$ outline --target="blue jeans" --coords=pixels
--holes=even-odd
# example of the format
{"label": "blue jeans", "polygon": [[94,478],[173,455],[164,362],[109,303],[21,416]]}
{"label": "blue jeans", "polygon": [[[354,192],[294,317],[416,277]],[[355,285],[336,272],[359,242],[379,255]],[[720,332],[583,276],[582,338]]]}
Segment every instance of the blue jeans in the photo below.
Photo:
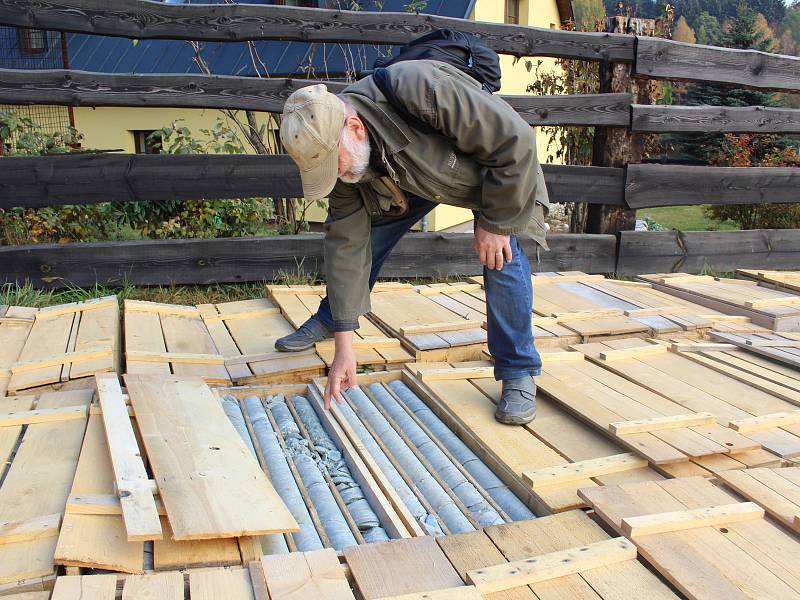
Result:
{"label": "blue jeans", "polygon": [[[488,347],[495,361],[494,375],[497,380],[539,375],[541,370],[541,358],[534,345],[531,320],[532,316],[533,291],[529,262],[515,236],[511,236],[512,262],[506,262],[500,271],[483,267],[487,309],[487,329]],[[401,218],[378,218],[372,220],[371,237],[372,265],[369,281],[370,290],[374,286],[382,266],[396,244],[413,225],[438,204],[413,196],[409,196],[409,212]],[[324,297],[315,317],[332,329],[333,320],[328,298]]]}

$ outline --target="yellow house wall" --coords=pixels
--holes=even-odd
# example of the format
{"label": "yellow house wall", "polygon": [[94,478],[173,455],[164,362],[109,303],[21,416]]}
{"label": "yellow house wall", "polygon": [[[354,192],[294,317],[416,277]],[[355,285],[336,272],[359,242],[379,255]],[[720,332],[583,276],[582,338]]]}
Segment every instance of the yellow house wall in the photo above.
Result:
{"label": "yellow house wall", "polygon": [[[555,59],[549,58],[516,59],[508,55],[500,55],[500,62],[502,73],[502,86],[500,94],[526,94],[527,86],[533,81],[533,74],[526,69],[526,60],[543,62],[542,69],[555,69]],[[555,0],[520,0],[520,24],[546,28],[559,27],[560,17]],[[429,218],[429,229],[436,232],[472,220],[472,214],[469,210],[441,205],[434,210]],[[471,20],[489,22],[503,22],[505,17],[505,0],[478,0],[470,16]],[[548,154],[546,137],[537,132],[537,146],[539,159],[543,162],[547,159]]]}

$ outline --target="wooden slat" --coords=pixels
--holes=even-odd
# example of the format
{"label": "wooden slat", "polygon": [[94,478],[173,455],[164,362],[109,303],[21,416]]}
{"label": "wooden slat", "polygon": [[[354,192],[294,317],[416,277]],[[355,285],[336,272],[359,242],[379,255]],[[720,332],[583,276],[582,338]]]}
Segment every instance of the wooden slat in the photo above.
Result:
{"label": "wooden slat", "polygon": [[636,547],[626,539],[620,537],[594,543],[586,546],[578,547],[471,571],[467,573],[468,582],[474,584],[481,594],[495,593],[524,585],[533,584],[573,574],[630,560],[635,560],[637,555]]}
{"label": "wooden slat", "polygon": [[706,425],[711,425],[716,423],[716,418],[712,413],[703,412],[681,415],[675,415],[628,421],[614,422],[609,425],[609,430],[616,435],[626,435],[637,433],[659,431],[689,427],[694,427]]}
{"label": "wooden slat", "polygon": [[[122,515],[122,507],[119,497],[113,494],[70,494],[65,509],[65,514],[90,515]],[[161,516],[166,516],[166,512],[159,498],[155,502],[157,513]]]}
{"label": "wooden slat", "polygon": [[771,54],[754,50],[743,50],[699,45],[648,37],[637,37],[636,61],[635,74],[652,78],[725,83],[741,86],[783,90],[800,90],[800,58]]}
{"label": "wooden slat", "polygon": [[208,569],[190,573],[189,580],[190,597],[194,600],[215,600],[222,598],[229,600],[261,600],[256,598],[248,571],[244,569],[231,570],[219,568],[221,569]]}
{"label": "wooden slat", "polygon": [[643,356],[647,356],[663,354],[668,351],[668,346],[661,344],[653,344],[649,345],[638,345],[632,348],[604,351],[599,354],[599,358],[604,361],[612,361],[630,359],[634,359]]}
{"label": "wooden slat", "polygon": [[464,379],[477,379],[490,377],[494,377],[494,367],[464,367],[462,368],[427,368],[417,369],[416,375],[424,381],[442,381]]}
{"label": "wooden slat", "polygon": [[[404,44],[434,28],[454,28],[477,35],[498,52],[522,56],[558,56],[569,58],[631,62],[633,58],[633,37],[615,34],[573,32],[542,28],[471,21],[425,14],[360,11],[356,12],[257,5],[215,7],[211,15],[204,7],[163,5],[155,6],[133,4],[125,0],[61,0],[34,9],[20,0],[8,0],[0,10],[0,24],[146,39],[165,38],[223,42],[273,39],[308,42],[348,42],[370,44]],[[333,21],[338,27],[329,27]]]}
{"label": "wooden slat", "polygon": [[0,427],[9,427],[27,424],[31,424],[64,421],[86,418],[87,410],[87,406],[67,406],[58,408],[48,409],[30,410],[5,413],[0,413]]}
{"label": "wooden slat", "polygon": [[632,209],[660,206],[676,206],[706,204],[723,205],[769,203],[791,203],[800,201],[798,190],[800,175],[794,167],[718,167],[642,164],[629,164],[626,171],[625,202]]}
{"label": "wooden slat", "polygon": [[247,448],[228,420],[211,390],[199,379],[173,381],[128,375],[125,381],[160,494],[169,516],[175,540],[219,538],[297,531],[298,525]]}
{"label": "wooden slat", "polygon": [[85,600],[114,600],[116,595],[116,575],[103,575],[82,576],[78,575],[58,577],[53,591],[52,600],[72,600],[76,599]]}
{"label": "wooden slat", "polygon": [[461,586],[451,588],[422,592],[389,596],[379,599],[382,600],[480,600],[484,597],[475,586]]}
{"label": "wooden slat", "polygon": [[132,575],[125,578],[121,600],[137,600],[145,598],[157,598],[161,600],[184,600],[184,581],[183,574],[179,572],[170,572],[166,573],[153,573],[141,575]]}
{"label": "wooden slat", "polygon": [[95,378],[107,441],[126,530],[128,541],[138,541],[162,539],[162,533],[159,516],[139,447],[131,423],[116,373],[98,374]]}
{"label": "wooden slat", "polygon": [[306,552],[298,552],[289,554],[262,556],[261,561],[271,600],[303,600],[313,598],[336,600],[355,600],[335,552],[331,549]]}
{"label": "wooden slat", "polygon": [[632,130],[636,131],[661,133],[668,132],[751,132],[768,133],[772,132],[789,133],[800,133],[800,110],[787,108],[755,106],[749,107],[707,106],[681,106],[641,105],[635,104],[631,106],[632,116]]}
{"label": "wooden slat", "polygon": [[719,271],[730,271],[742,267],[789,268],[796,267],[800,254],[800,231],[792,229],[772,230],[685,232],[672,231],[666,232],[646,232],[626,231],[620,233],[619,255],[616,270],[617,275],[639,275],[644,273],[681,271],[691,273],[699,273],[710,266]]}
{"label": "wooden slat", "polygon": [[669,512],[622,518],[622,529],[626,536],[633,537],[727,524],[756,519],[762,519],[764,515],[764,510],[756,504],[751,502],[745,502],[690,510]]}
{"label": "wooden slat", "polygon": [[61,522],[61,513],[33,518],[22,521],[0,523],[0,545],[5,544],[9,544],[57,536]]}
{"label": "wooden slat", "polygon": [[431,536],[426,536],[401,540],[348,547],[344,549],[344,555],[358,589],[365,600],[372,600],[387,596],[429,591],[463,585],[461,579]]}
{"label": "wooden slat", "polygon": [[63,365],[72,362],[80,360],[87,360],[105,357],[114,355],[111,347],[98,345],[93,347],[44,358],[16,363],[11,369],[12,376],[16,374],[26,373],[46,369],[50,367]]}
{"label": "wooden slat", "polygon": [[612,474],[647,467],[649,463],[644,459],[632,453],[625,453],[595,459],[591,459],[522,473],[523,478],[534,489],[559,484],[583,480],[603,475]]}
{"label": "wooden slat", "polygon": [[800,424],[800,410],[790,411],[791,412],[776,413],[735,420],[729,422],[729,427],[740,433],[744,433],[761,430]]}

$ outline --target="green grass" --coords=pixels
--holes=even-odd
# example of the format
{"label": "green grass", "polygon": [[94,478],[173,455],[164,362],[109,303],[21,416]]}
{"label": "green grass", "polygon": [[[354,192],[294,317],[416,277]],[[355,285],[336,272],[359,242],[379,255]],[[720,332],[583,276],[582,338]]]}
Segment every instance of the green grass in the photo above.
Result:
{"label": "green grass", "polygon": [[705,216],[704,205],[693,206],[662,207],[638,210],[636,217],[640,219],[649,218],[668,229],[676,229],[684,231],[729,230],[739,229],[737,225],[732,220],[718,221]]}

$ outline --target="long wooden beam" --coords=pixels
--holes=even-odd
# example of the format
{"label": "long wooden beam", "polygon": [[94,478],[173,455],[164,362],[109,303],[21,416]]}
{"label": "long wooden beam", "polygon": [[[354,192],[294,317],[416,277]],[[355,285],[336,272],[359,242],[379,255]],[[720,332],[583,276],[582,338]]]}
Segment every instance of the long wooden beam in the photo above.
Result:
{"label": "long wooden beam", "polygon": [[[68,285],[90,286],[98,282],[113,286],[127,281],[137,285],[180,284],[274,280],[283,272],[323,273],[322,235],[317,234],[291,236],[115,242],[68,244],[46,244],[0,247],[0,283],[29,281],[37,287],[56,288]],[[383,277],[441,277],[457,273],[479,275],[482,268],[474,253],[472,234],[415,233],[406,235],[398,244],[382,269]],[[613,235],[579,234],[554,234],[547,237],[551,252],[540,252],[541,263],[536,263],[536,243],[524,235],[519,240],[535,268],[544,271],[577,270],[596,273],[614,272],[617,240]]]}
{"label": "long wooden beam", "polygon": [[706,46],[650,37],[637,37],[635,74],[641,77],[726,84],[749,87],[791,91],[800,89],[800,57],[787,56],[756,51]]}
{"label": "long wooden beam", "polygon": [[[266,79],[251,77],[195,74],[116,74],[68,70],[36,70],[0,69],[0,103],[15,105],[44,104],[52,105],[195,108],[221,108],[281,113],[286,98],[294,91],[305,86],[323,83],[336,94],[348,86],[343,82],[284,78]],[[522,95],[501,96],[531,125],[629,126],[631,98],[630,94],[593,94],[544,96]]]}
{"label": "long wooden beam", "polygon": [[621,275],[633,275],[657,272],[676,272],[699,273],[708,268],[723,272],[743,268],[786,269],[795,268],[800,262],[800,230],[792,229],[773,230],[657,232],[627,231],[619,233],[619,247],[616,274]]}
{"label": "long wooden beam", "polygon": [[792,167],[718,167],[642,164],[630,164],[626,172],[625,197],[627,205],[633,209],[650,207],[707,204],[722,204],[787,203],[800,202],[800,169]]}
{"label": "long wooden beam", "polygon": [[796,109],[758,106],[739,107],[707,106],[676,106],[642,105],[635,104],[631,106],[632,120],[631,127],[633,131],[662,133],[667,132],[749,132],[772,133],[800,133],[800,110]]}
{"label": "long wooden beam", "polygon": [[[287,155],[265,155],[76,154],[44,157],[3,157],[3,168],[0,172],[0,208],[49,206],[68,204],[88,204],[111,201],[149,201],[262,197],[297,197],[303,195],[296,163]],[[553,202],[585,202],[622,205],[623,200],[624,175],[622,169],[599,167],[544,165],[549,194]]]}
{"label": "long wooden beam", "polygon": [[634,37],[618,34],[573,32],[516,25],[479,22],[427,14],[331,10],[248,4],[191,5],[158,3],[139,0],[44,0],[33,4],[27,0],[1,0],[0,5],[0,24],[14,26],[143,39],[176,39],[227,42],[253,40],[271,40],[381,44],[403,44],[436,28],[456,29],[477,35],[498,52],[518,56],[550,56],[579,59],[632,62],[634,54]]}

